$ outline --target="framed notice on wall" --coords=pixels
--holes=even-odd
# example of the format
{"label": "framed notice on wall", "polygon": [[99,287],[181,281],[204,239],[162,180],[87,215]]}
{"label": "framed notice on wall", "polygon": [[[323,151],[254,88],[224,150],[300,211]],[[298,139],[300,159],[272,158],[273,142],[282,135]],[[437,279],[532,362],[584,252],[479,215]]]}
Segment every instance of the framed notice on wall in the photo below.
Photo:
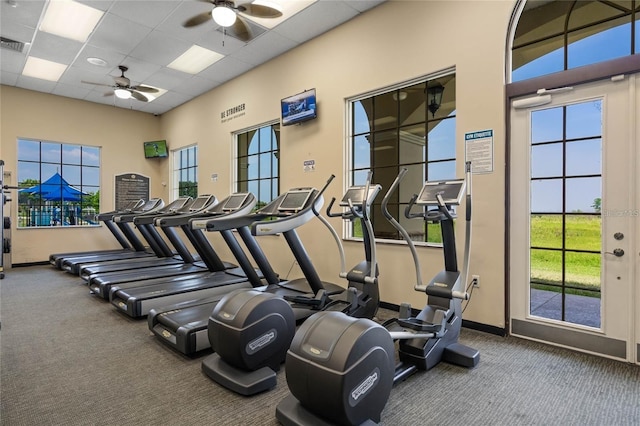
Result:
{"label": "framed notice on wall", "polygon": [[118,210],[122,209],[127,203],[141,199],[148,201],[150,194],[149,177],[134,173],[126,173],[115,176],[115,209]]}
{"label": "framed notice on wall", "polygon": [[472,173],[476,174],[487,173],[492,173],[494,170],[494,152],[493,129],[485,130],[465,133],[465,152],[466,162],[471,161]]}

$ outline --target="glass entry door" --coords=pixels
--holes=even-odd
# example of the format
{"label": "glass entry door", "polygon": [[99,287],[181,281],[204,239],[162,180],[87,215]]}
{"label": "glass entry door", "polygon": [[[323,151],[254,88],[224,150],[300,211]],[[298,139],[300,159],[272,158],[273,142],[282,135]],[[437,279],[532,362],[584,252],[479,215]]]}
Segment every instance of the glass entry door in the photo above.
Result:
{"label": "glass entry door", "polygon": [[637,116],[640,106],[637,100],[637,76],[626,76],[557,91],[549,95],[512,101],[511,118],[510,199],[510,325],[512,334],[544,341],[610,357],[638,362],[639,322],[638,286],[634,278],[638,262],[637,157]]}

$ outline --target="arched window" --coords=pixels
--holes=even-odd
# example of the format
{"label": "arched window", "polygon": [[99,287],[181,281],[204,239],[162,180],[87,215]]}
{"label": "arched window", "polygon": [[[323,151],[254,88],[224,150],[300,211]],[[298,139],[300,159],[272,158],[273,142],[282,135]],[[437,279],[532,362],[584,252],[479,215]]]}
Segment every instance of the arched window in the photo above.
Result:
{"label": "arched window", "polygon": [[590,1],[552,1],[528,0],[525,4],[515,32],[512,48],[511,68],[513,73],[510,80],[514,82],[640,53],[640,0]]}

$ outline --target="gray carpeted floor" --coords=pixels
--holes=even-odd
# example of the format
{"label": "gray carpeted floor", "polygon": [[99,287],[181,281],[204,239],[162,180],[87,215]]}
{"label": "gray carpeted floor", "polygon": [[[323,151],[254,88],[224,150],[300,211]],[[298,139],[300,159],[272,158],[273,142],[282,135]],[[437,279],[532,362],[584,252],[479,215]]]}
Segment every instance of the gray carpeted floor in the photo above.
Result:
{"label": "gray carpeted floor", "polygon": [[[275,406],[287,393],[284,373],[278,374],[278,385],[275,390],[249,398],[236,395],[211,382],[200,370],[201,358],[188,359],[161,345],[148,331],[146,321],[133,321],[118,313],[107,303],[90,295],[80,279],[45,266],[11,269],[0,283],[1,297],[1,424],[6,425],[123,425],[140,424],[187,425],[275,425]],[[504,338],[464,329],[460,341],[481,350],[481,363],[473,370],[441,364],[428,372],[418,373],[396,387],[383,413],[383,425],[577,425],[640,425],[640,367],[630,365],[513,338]]]}

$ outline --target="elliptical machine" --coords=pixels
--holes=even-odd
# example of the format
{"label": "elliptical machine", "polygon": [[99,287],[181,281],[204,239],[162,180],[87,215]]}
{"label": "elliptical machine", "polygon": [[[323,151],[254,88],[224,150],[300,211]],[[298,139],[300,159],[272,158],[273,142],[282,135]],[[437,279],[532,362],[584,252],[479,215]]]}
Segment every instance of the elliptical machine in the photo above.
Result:
{"label": "elliptical machine", "polygon": [[[407,232],[388,211],[387,204],[408,170],[402,169],[382,202],[383,214],[402,235],[411,251],[416,269],[416,290],[427,294],[427,305],[415,317],[409,304],[402,304],[398,317],[380,325],[368,319],[357,319],[333,312],[320,312],[311,317],[298,329],[287,354],[285,366],[287,381],[291,394],[278,404],[275,417],[284,425],[357,425],[379,421],[393,386],[418,370],[428,370],[443,361],[470,368],[479,363],[479,351],[457,343],[462,322],[461,301],[468,299],[466,288],[471,236],[471,198],[470,163],[466,164],[466,179],[443,182],[425,182],[419,195],[414,195],[405,211],[405,217],[439,223],[442,233],[445,269],[436,275],[427,286],[422,285],[417,251]],[[452,206],[461,204],[466,188],[466,229],[464,259],[462,271],[458,270],[456,253]],[[400,365],[395,366],[394,340],[398,340]],[[423,208],[420,213],[411,213],[414,204]],[[437,206],[429,211],[426,206]]]}
{"label": "elliptical machine", "polygon": [[[282,207],[266,205],[261,211],[280,211],[284,216],[275,221],[260,221],[252,225],[252,234],[265,235],[259,230],[269,228],[269,233],[293,231],[292,224],[281,228],[278,223],[295,222],[298,215],[316,216],[329,228],[339,247],[342,266],[340,276],[348,280],[348,288],[338,287],[340,291],[331,292],[330,288],[319,289],[313,293],[289,291],[284,292],[282,287],[291,288],[285,282],[262,290],[235,291],[225,296],[216,306],[210,316],[208,326],[209,341],[214,352],[202,362],[202,371],[216,382],[240,394],[251,395],[274,388],[277,382],[276,373],[280,368],[295,332],[296,325],[314,313],[322,310],[339,312],[354,316],[371,318],[375,315],[379,303],[378,272],[375,254],[375,244],[370,219],[370,207],[381,189],[380,185],[370,185],[371,174],[365,186],[352,186],[343,196],[340,206],[349,209],[342,213],[332,213],[333,198],[326,212],[331,217],[341,217],[345,220],[360,220],[365,244],[365,259],[346,273],[344,252],[340,239],[335,230],[317,210],[321,205],[321,195],[326,185],[305,208],[297,212],[282,211]],[[312,268],[309,259],[298,258],[302,250],[293,250],[299,263],[305,262]],[[282,203],[281,199],[272,203]]]}

